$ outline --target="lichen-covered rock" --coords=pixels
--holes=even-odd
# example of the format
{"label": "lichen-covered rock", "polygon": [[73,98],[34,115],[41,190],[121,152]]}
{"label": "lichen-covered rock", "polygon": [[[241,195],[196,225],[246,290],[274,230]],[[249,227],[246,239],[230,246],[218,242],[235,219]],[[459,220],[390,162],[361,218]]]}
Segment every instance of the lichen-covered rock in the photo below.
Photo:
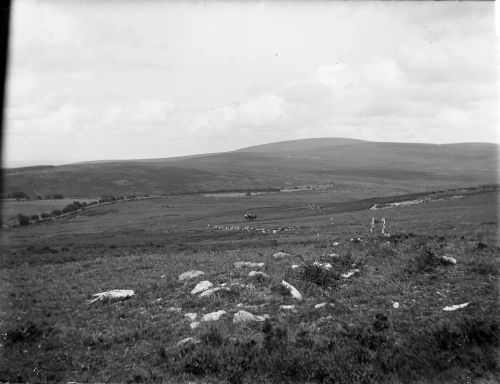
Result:
{"label": "lichen-covered rock", "polygon": [[213,286],[213,284],[209,281],[202,281],[195,286],[191,292],[193,295],[207,290]]}
{"label": "lichen-covered rock", "polygon": [[186,272],[185,272],[180,275],[179,275],[178,279],[179,281],[183,281],[191,279],[199,276],[204,275],[204,273],[203,271],[195,270],[191,270]]}
{"label": "lichen-covered rock", "polygon": [[250,277],[265,278],[269,278],[270,276],[263,272],[259,271],[252,271],[247,275]]}
{"label": "lichen-covered rock", "polygon": [[348,278],[354,275],[354,274],[359,273],[359,269],[354,269],[350,271],[341,275],[344,278]]}
{"label": "lichen-covered rock", "polygon": [[240,269],[245,267],[250,268],[263,268],[265,264],[262,262],[258,263],[254,262],[243,261],[239,261],[234,263],[234,267],[237,269]]}
{"label": "lichen-covered rock", "polygon": [[209,313],[203,316],[201,320],[202,322],[215,321],[219,320],[222,315],[226,314],[226,311],[222,310],[220,310],[210,313]]}
{"label": "lichen-covered rock", "polygon": [[173,312],[178,313],[182,311],[182,308],[178,307],[171,307],[166,310],[169,312]]}
{"label": "lichen-covered rock", "polygon": [[200,324],[200,322],[194,321],[190,323],[190,328],[192,329],[196,329]]}
{"label": "lichen-covered rock", "polygon": [[233,321],[234,323],[255,322],[260,322],[264,321],[269,318],[269,315],[260,315],[262,316],[252,314],[252,313],[243,310],[239,310],[233,317]]}
{"label": "lichen-covered rock", "polygon": [[99,300],[101,301],[106,300],[121,300],[126,299],[131,297],[135,294],[133,290],[118,290],[114,289],[116,290],[112,290],[95,294],[91,295],[95,298],[91,300],[90,299],[89,303],[92,303]]}
{"label": "lichen-covered rock", "polygon": [[273,258],[276,259],[280,259],[290,257],[293,255],[283,252],[278,252],[274,254],[273,253]]}
{"label": "lichen-covered rock", "polygon": [[443,264],[454,265],[457,263],[457,260],[454,258],[450,256],[445,255],[440,257],[441,261]]}
{"label": "lichen-covered rock", "polygon": [[288,290],[293,298],[300,301],[304,299],[302,297],[301,295],[297,289],[290,284],[283,280],[282,280],[281,284]]}
{"label": "lichen-covered rock", "polygon": [[332,269],[332,265],[329,263],[323,263],[317,262],[313,262],[313,265],[324,269],[327,270],[328,270]]}
{"label": "lichen-covered rock", "polygon": [[184,345],[187,344],[196,344],[200,342],[201,341],[192,337],[188,337],[188,338],[183,339],[178,342],[177,345],[178,346]]}
{"label": "lichen-covered rock", "polygon": [[226,287],[214,287],[202,292],[199,296],[200,298],[202,297],[206,297],[210,296],[216,292],[223,290],[224,291],[230,291],[230,289]]}
{"label": "lichen-covered rock", "polygon": [[466,303],[454,305],[448,306],[442,309],[445,311],[454,311],[458,309],[461,309],[469,305],[470,303],[468,302]]}

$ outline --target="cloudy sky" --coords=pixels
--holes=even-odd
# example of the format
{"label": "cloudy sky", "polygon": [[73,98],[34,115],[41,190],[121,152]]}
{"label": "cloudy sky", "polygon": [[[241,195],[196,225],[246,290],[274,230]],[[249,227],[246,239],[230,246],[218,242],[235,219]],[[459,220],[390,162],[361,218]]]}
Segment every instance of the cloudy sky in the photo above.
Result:
{"label": "cloudy sky", "polygon": [[313,137],[348,137],[368,140],[442,143],[471,141],[498,142],[497,67],[494,2],[374,2],[276,1],[272,2],[232,1],[99,1],[15,0],[12,17],[3,156],[4,166],[64,163],[100,159],[150,158],[223,151],[274,141]]}

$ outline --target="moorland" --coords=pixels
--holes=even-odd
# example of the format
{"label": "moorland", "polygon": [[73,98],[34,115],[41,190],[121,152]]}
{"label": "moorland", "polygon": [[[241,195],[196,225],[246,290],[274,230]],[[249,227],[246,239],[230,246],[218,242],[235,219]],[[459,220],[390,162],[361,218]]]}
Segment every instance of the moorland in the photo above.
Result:
{"label": "moorland", "polygon": [[[160,193],[153,198],[122,200],[81,209],[59,219],[4,227],[1,232],[0,307],[0,382],[118,382],[275,383],[279,382],[342,383],[492,383],[500,381],[498,362],[499,335],[498,280],[499,272],[498,213],[499,189],[496,183],[496,164],[484,145],[475,153],[462,150],[475,144],[445,147],[435,158],[424,151],[440,152],[438,147],[407,148],[391,160],[384,143],[335,142],[337,153],[343,152],[344,161],[310,160],[290,161],[300,150],[321,155],[318,143],[284,144],[263,148],[288,166],[279,169],[279,178],[263,171],[272,164],[260,157],[263,147],[254,147],[252,153],[263,165],[238,184],[224,183],[240,171],[239,159],[251,152],[210,155],[219,162],[218,183],[179,185],[169,178],[170,190],[123,189],[126,183],[102,193]],[[74,183],[57,183],[44,190],[35,180],[61,176],[33,176],[33,172],[54,172],[52,167],[8,172],[7,185],[31,193],[28,184],[44,194],[62,193],[70,199],[97,198],[106,184],[90,178],[78,193],[70,193]],[[115,289],[133,290],[135,295],[121,300],[92,300],[94,294]],[[349,157],[347,147],[366,144],[385,148],[371,151],[371,160]],[[288,187],[287,191],[243,194],[201,193],[205,191],[250,189]],[[403,156],[422,159],[406,173]],[[206,158],[197,165],[198,172],[212,172]],[[192,270],[204,273],[189,279],[180,279],[181,274]],[[201,281],[210,281],[211,287],[192,294]],[[71,165],[71,167],[107,167],[109,163]],[[302,298],[294,297],[283,281],[294,286]],[[373,160],[387,155],[385,168]],[[245,213],[258,215],[255,221],[245,220]],[[198,156],[174,161],[197,162]],[[76,186],[82,174],[74,173]],[[371,232],[371,218],[378,220]],[[231,158],[220,167],[223,156]]]}

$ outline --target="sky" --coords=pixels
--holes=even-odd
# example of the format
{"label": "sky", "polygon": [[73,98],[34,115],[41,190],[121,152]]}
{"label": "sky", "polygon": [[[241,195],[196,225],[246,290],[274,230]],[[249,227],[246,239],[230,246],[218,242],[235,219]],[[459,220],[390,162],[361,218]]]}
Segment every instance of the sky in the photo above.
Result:
{"label": "sky", "polygon": [[435,2],[217,1],[15,0],[12,13],[2,158],[4,167],[114,159],[157,158],[226,151],[269,142],[315,137],[344,137],[375,141],[444,143],[461,142],[499,142],[497,38],[495,34],[495,2]]}

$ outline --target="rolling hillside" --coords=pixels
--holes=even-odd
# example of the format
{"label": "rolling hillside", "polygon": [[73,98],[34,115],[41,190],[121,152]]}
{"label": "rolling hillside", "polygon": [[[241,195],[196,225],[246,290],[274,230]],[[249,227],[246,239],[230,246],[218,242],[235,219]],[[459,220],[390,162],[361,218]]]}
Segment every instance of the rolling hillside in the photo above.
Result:
{"label": "rolling hillside", "polygon": [[43,195],[57,193],[73,197],[94,197],[103,195],[179,193],[218,190],[251,189],[274,187],[328,184],[333,189],[374,189],[387,188],[387,193],[424,191],[444,187],[458,187],[497,182],[498,145],[486,143],[469,143],[445,145],[371,142],[347,139],[322,138],[280,142],[245,148],[233,152],[160,159],[150,159],[127,161],[99,161],[58,166],[28,167],[3,170],[4,193],[20,190],[34,196],[36,191]]}

